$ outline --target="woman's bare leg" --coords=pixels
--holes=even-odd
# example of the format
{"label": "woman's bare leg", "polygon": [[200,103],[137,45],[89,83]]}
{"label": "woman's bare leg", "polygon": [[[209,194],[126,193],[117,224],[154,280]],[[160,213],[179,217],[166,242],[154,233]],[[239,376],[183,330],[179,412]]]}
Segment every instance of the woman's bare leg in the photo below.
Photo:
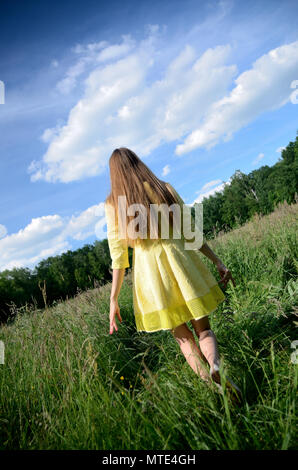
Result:
{"label": "woman's bare leg", "polygon": [[172,330],[171,331],[179,345],[182,352],[191,368],[193,369],[195,373],[199,375],[203,380],[208,381],[209,379],[209,375],[207,371],[204,363],[205,359],[197,345],[194,338],[193,334],[185,323]]}
{"label": "woman's bare leg", "polygon": [[210,372],[212,379],[219,383],[220,383],[219,367],[220,361],[218,346],[217,340],[215,335],[210,326],[208,316],[201,319],[195,320],[191,320],[192,325],[198,337],[201,350],[208,362],[210,366]]}
{"label": "woman's bare leg", "polygon": [[[202,352],[206,358],[210,366],[210,373],[212,380],[216,383],[218,387],[221,387],[221,379],[219,371],[220,363],[220,357],[219,353],[217,340],[215,335],[210,326],[208,316],[198,320],[191,320],[192,325],[199,339],[199,344]],[[242,394],[239,388],[230,378],[226,376],[226,384],[229,390],[233,392],[231,396],[234,401],[235,399],[237,404],[241,403],[242,398]],[[236,395],[233,393],[236,392]]]}

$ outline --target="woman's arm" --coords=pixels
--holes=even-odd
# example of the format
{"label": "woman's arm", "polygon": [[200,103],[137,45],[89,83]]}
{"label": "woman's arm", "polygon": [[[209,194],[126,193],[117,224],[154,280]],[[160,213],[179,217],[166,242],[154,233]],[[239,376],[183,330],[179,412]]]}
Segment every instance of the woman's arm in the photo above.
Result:
{"label": "woman's arm", "polygon": [[228,281],[231,280],[235,288],[236,284],[235,281],[230,271],[224,264],[220,259],[212,250],[206,242],[200,247],[202,248],[198,249],[215,264],[218,271],[220,275],[221,279],[219,282],[222,282],[224,287],[226,287]]}
{"label": "woman's arm", "polygon": [[201,246],[202,247],[198,250],[200,251],[207,257],[216,265],[223,264],[219,257],[215,254],[206,242]]}
{"label": "woman's arm", "polygon": [[110,334],[112,334],[114,330],[118,331],[116,320],[116,314],[120,322],[123,322],[120,314],[120,309],[118,303],[118,297],[122,284],[124,278],[125,268],[120,269],[113,269],[112,284],[111,292],[110,297]]}
{"label": "woman's arm", "polygon": [[110,334],[112,334],[114,330],[118,331],[116,320],[116,315],[121,322],[122,320],[118,303],[118,297],[122,284],[125,272],[125,268],[130,266],[128,256],[128,245],[126,240],[119,238],[117,217],[115,217],[115,209],[109,204],[105,203],[105,210],[107,226],[107,235],[109,248],[112,261],[112,268],[113,272],[112,281],[112,286],[110,296]]}
{"label": "woman's arm", "polygon": [[122,284],[124,278],[125,268],[120,268],[122,269],[113,269],[112,284],[111,292],[110,296],[110,300],[118,300],[118,298]]}

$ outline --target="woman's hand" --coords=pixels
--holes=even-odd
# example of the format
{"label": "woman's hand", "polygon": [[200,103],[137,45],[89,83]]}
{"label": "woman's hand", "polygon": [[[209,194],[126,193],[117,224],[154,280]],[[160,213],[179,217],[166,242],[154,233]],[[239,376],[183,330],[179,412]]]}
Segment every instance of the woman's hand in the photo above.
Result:
{"label": "woman's hand", "polygon": [[122,321],[122,317],[121,319],[120,311],[118,303],[119,302],[115,299],[111,299],[110,302],[110,334],[112,334],[115,328],[116,331],[118,331],[118,329],[116,321],[116,315],[120,321],[121,323]]}
{"label": "woman's hand", "polygon": [[229,269],[221,262],[220,262],[216,264],[216,266],[220,275],[221,279],[221,280],[217,282],[222,282],[224,287],[226,287],[227,282],[230,280],[231,280],[234,286],[236,285],[231,273]]}

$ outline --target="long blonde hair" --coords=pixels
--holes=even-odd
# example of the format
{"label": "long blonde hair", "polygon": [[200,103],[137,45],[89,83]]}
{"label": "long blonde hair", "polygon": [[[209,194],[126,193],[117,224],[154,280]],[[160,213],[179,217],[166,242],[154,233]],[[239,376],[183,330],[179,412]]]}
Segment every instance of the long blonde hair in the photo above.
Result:
{"label": "long blonde hair", "polygon": [[[115,214],[118,215],[118,196],[126,196],[126,208],[133,204],[144,204],[146,211],[146,218],[147,236],[150,229],[150,204],[166,204],[169,206],[172,204],[180,204],[177,196],[170,191],[166,185],[167,183],[159,179],[139,157],[131,150],[123,147],[122,147],[114,150],[109,160],[111,191],[107,197],[105,202],[112,205],[115,210]],[[127,228],[129,221],[134,217],[127,214],[126,209],[125,232],[126,238],[130,247],[141,242],[142,238],[131,239],[128,235]],[[170,210],[169,215],[169,224],[173,227],[173,214]],[[144,181],[149,184],[149,195],[144,185]],[[158,227],[158,239],[160,236],[160,227]],[[155,198],[150,197],[150,190]]]}

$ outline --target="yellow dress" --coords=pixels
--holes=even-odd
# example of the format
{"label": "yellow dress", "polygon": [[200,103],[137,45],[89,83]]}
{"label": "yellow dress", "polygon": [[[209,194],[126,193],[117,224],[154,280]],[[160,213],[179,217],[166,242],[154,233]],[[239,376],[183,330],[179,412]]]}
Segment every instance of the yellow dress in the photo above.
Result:
{"label": "yellow dress", "polygon": [[[137,331],[153,332],[160,330],[170,330],[192,319],[199,319],[210,314],[217,308],[218,304],[225,300],[225,296],[217,281],[201,258],[203,255],[197,250],[185,249],[183,238],[159,239],[148,239],[142,240],[142,245],[138,245],[133,248],[132,276],[133,282],[133,305]],[[107,226],[107,235],[112,264],[112,269],[118,269],[130,267],[128,256],[128,245],[125,239],[117,238],[118,225],[112,214],[113,209],[110,204],[105,203],[105,210]],[[178,198],[180,205],[185,203],[170,183],[166,183],[168,187]],[[145,181],[145,187],[154,202],[154,195],[149,184]]]}

